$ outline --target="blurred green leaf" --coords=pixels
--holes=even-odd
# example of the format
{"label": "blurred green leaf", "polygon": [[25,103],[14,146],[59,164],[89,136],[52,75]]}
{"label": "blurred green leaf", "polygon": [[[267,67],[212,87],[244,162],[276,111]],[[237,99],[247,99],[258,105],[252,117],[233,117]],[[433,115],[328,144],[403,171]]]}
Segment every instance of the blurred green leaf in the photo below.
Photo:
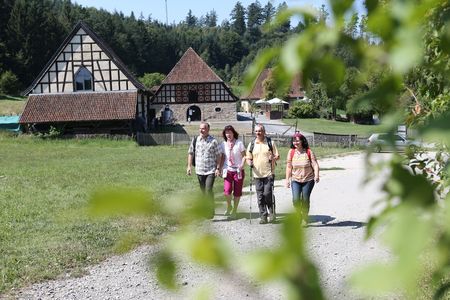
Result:
{"label": "blurred green leaf", "polygon": [[450,113],[448,112],[443,114],[436,118],[430,120],[428,126],[421,128],[421,133],[427,138],[433,140],[440,141],[448,147],[450,147],[450,133],[449,135],[450,129]]}
{"label": "blurred green leaf", "polygon": [[403,74],[409,71],[413,67],[417,65],[423,58],[423,52],[422,45],[416,41],[421,39],[422,35],[421,31],[417,28],[403,28],[400,30],[398,30],[397,35],[398,35],[396,43],[393,47],[389,58],[389,62],[393,69],[393,71],[398,73]]}
{"label": "blurred green leaf", "polygon": [[206,286],[202,286],[198,288],[195,294],[193,299],[198,300],[206,300],[213,299],[213,294],[210,288]]}
{"label": "blurred green leaf", "polygon": [[339,18],[343,17],[346,12],[352,7],[354,1],[352,0],[330,0],[331,7],[335,18]]}
{"label": "blurred green leaf", "polygon": [[374,10],[371,16],[368,20],[367,25],[369,30],[379,36],[384,40],[389,41],[394,32],[395,26],[395,21],[391,17],[390,13],[382,6],[378,6],[377,10]]}
{"label": "blurred green leaf", "polygon": [[307,21],[310,20],[317,18],[317,10],[312,7],[306,6],[302,7],[294,7],[283,10],[277,14],[273,20],[267,25],[266,26],[265,30],[272,30],[279,27],[284,24],[291,19],[292,16],[297,16],[303,18],[306,23],[310,23]]}
{"label": "blurred green leaf", "polygon": [[179,195],[175,195],[165,201],[162,205],[162,209],[166,214],[174,216],[180,223],[184,224],[188,224],[198,220],[207,219],[211,217],[212,211],[214,209],[214,205],[213,201],[204,194],[200,192],[191,192],[187,196],[185,192]]}
{"label": "blurred green leaf", "polygon": [[363,2],[367,10],[368,15],[372,15],[373,11],[374,11],[378,8],[379,4],[379,0],[367,0]]}
{"label": "blurred green leaf", "polygon": [[379,295],[379,296],[395,291],[399,287],[400,283],[400,277],[395,266],[387,264],[376,263],[365,267],[361,270],[354,272],[351,277],[350,282],[352,286],[359,294],[367,296]]}
{"label": "blurred green leaf", "polygon": [[343,83],[345,75],[345,66],[342,61],[334,57],[327,55],[320,59],[317,63],[317,67],[319,68],[321,74],[321,78],[323,82],[326,86],[328,93],[335,93]]}
{"label": "blurred green leaf", "polygon": [[151,215],[159,213],[159,206],[155,201],[153,196],[150,192],[137,188],[132,188],[109,187],[105,188],[101,188],[96,190],[92,195],[89,202],[89,212],[94,216],[134,215],[140,215],[147,214]]}
{"label": "blurred green leaf", "polygon": [[256,57],[254,61],[247,69],[245,73],[243,81],[244,89],[243,93],[249,93],[255,83],[257,78],[261,72],[265,69],[269,62],[273,60],[277,56],[278,56],[280,52],[280,48],[274,47],[276,48],[269,48],[264,50]]}
{"label": "blurred green leaf", "polygon": [[156,274],[158,281],[164,285],[167,288],[172,290],[177,288],[176,279],[175,280],[176,270],[176,263],[174,259],[166,252],[161,252],[155,257],[154,261],[156,265]]}
{"label": "blurred green leaf", "polygon": [[212,234],[203,234],[197,238],[191,246],[191,254],[193,259],[201,263],[213,266],[224,268],[228,267],[228,253],[229,249],[225,244],[222,239]]}
{"label": "blurred green leaf", "polygon": [[[434,261],[431,252],[427,252],[427,256],[422,258],[421,256],[427,248],[431,246],[433,242],[433,229],[429,220],[424,212],[413,205],[408,204],[398,207],[395,211],[391,210],[385,220],[386,227],[382,238],[393,251],[393,258],[391,262],[383,264],[376,263],[364,268],[358,272],[354,273],[351,279],[352,285],[361,293],[369,295],[401,292],[410,295],[417,295],[417,291],[419,279],[425,274],[419,271],[423,268],[425,261]],[[404,234],[407,232],[411,234]]]}
{"label": "blurred green leaf", "polygon": [[398,162],[394,162],[391,164],[392,172],[390,178],[385,184],[383,188],[391,197],[400,197],[401,200],[405,202],[411,202],[421,206],[429,206],[435,203],[434,190],[429,181],[422,174],[418,175],[413,175],[410,171],[406,170],[404,166]]}
{"label": "blurred green leaf", "polygon": [[294,75],[304,68],[304,64],[302,60],[303,55],[300,55],[299,51],[301,46],[302,50],[302,54],[308,51],[308,49],[312,49],[312,45],[304,45],[301,38],[296,37],[288,40],[285,45],[282,49],[281,54],[281,62],[284,68],[292,75]]}
{"label": "blurred green leaf", "polygon": [[304,252],[304,233],[301,224],[300,220],[296,214],[287,215],[283,222],[281,229],[281,234],[283,238],[283,245],[287,248],[289,252],[295,253],[300,256],[302,256]]}
{"label": "blurred green leaf", "polygon": [[260,251],[255,251],[245,257],[245,258],[242,262],[243,266],[248,274],[252,277],[258,280],[263,281],[267,281],[275,279],[280,277],[284,273],[287,266],[294,266],[286,263],[289,257],[289,253],[280,253],[279,251],[271,250],[258,250]]}
{"label": "blurred green leaf", "polygon": [[221,238],[211,233],[205,232],[199,232],[198,228],[194,230],[194,227],[190,226],[184,228],[173,235],[169,240],[168,246],[171,251],[175,253],[179,253],[183,252],[195,261],[207,265],[224,269],[228,268],[229,261],[231,250],[227,243]]}

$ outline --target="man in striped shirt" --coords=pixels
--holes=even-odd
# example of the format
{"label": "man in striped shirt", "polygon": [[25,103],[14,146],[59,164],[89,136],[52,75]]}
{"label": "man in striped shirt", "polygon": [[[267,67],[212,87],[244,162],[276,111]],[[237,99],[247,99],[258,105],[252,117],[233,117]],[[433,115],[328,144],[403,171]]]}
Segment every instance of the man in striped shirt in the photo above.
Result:
{"label": "man in striped shirt", "polygon": [[[188,158],[187,175],[191,176],[194,157],[195,159],[195,172],[197,176],[201,190],[211,202],[209,204],[211,209],[207,217],[214,218],[214,202],[213,187],[216,176],[219,176],[220,172],[219,168],[220,164],[220,152],[218,143],[216,139],[209,135],[210,125],[205,122],[201,122],[199,129],[200,134],[192,141],[188,151]],[[195,145],[193,144],[195,139]]]}

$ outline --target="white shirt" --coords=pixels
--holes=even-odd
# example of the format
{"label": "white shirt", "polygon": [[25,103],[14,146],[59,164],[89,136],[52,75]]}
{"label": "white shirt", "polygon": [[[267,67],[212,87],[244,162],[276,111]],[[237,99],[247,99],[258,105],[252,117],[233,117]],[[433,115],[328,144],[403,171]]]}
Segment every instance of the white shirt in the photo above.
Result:
{"label": "white shirt", "polygon": [[[225,157],[224,162],[223,169],[226,169],[230,171],[236,171],[242,164],[242,162],[245,156],[245,153],[243,157],[241,152],[245,152],[245,147],[243,143],[243,142],[238,139],[239,140],[235,140],[235,143],[231,152],[230,149],[229,145],[227,141],[223,141],[220,145],[221,152],[223,153]],[[233,166],[229,166],[229,161],[230,155],[233,155],[234,164]]]}

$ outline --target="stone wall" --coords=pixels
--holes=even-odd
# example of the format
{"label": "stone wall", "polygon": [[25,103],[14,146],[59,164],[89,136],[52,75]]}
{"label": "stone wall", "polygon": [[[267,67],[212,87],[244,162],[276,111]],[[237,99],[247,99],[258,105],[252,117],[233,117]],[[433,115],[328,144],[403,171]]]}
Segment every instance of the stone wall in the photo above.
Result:
{"label": "stone wall", "polygon": [[[237,120],[236,106],[236,102],[220,102],[216,103],[203,103],[169,104],[169,108],[173,111],[174,122],[187,122],[187,112],[189,108],[194,105],[200,108],[201,112],[201,120],[208,121],[212,121],[216,120],[218,121]],[[155,109],[157,118],[161,116],[161,112],[165,109],[166,105],[164,104],[152,104],[149,109]]]}

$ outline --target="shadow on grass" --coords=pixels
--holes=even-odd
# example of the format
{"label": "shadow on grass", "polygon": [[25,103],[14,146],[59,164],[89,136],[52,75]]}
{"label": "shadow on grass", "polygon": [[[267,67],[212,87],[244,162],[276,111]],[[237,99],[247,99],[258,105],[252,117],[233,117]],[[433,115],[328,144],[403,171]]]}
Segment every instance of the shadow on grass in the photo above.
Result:
{"label": "shadow on grass", "polygon": [[0,94],[0,100],[4,100],[17,101],[25,101],[27,98],[26,97],[14,96],[2,94]]}
{"label": "shadow on grass", "polygon": [[159,125],[156,129],[152,129],[151,128],[150,133],[168,133],[172,132],[176,133],[187,134],[187,133],[183,126],[179,124],[175,124],[173,125]]}

